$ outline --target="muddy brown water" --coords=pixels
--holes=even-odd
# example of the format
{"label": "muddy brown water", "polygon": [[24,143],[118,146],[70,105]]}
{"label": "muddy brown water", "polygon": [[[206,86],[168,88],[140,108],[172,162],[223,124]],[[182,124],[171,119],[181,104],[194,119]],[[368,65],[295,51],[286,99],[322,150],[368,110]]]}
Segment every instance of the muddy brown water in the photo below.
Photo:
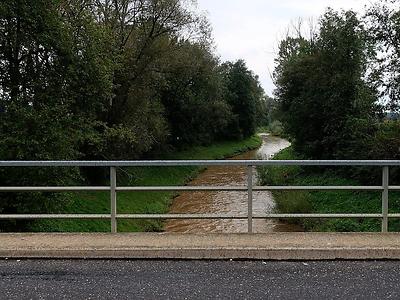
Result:
{"label": "muddy brown water", "polygon": [[[170,212],[179,214],[190,213],[223,213],[240,215],[247,214],[247,192],[228,191],[210,192],[199,191],[197,192],[184,192],[174,199]],[[219,232],[234,233],[247,232],[247,220],[170,220],[166,222],[165,229],[166,232],[205,233],[212,232]],[[197,186],[208,186],[206,185],[218,186],[233,185],[242,186],[247,184],[247,176],[246,167],[238,166],[210,166],[196,178],[187,185]],[[263,142],[262,146],[257,150],[247,152],[231,158],[239,160],[246,159],[268,159],[281,150],[291,145],[288,141],[280,138],[262,134]],[[277,220],[253,220],[253,231],[257,233],[268,232],[285,232],[302,231],[298,226],[287,224]],[[273,211],[275,203],[271,192],[265,191],[253,192],[253,210],[254,214],[269,213]],[[257,172],[254,168],[253,173],[253,181],[257,183]]]}

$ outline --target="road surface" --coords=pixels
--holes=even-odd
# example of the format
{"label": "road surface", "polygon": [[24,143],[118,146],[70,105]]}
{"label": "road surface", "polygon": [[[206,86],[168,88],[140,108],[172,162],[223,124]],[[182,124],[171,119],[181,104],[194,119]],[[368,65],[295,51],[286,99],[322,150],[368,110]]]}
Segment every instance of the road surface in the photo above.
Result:
{"label": "road surface", "polygon": [[400,295],[400,261],[332,261],[308,262],[216,261],[180,261],[76,260],[9,260],[0,260],[0,299],[212,299],[373,299],[398,299]]}

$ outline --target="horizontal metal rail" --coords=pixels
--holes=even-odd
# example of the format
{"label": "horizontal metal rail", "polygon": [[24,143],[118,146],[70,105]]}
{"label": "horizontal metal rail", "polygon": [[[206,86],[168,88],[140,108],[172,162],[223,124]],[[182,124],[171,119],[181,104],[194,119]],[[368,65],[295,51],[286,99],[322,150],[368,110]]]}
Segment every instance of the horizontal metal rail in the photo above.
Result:
{"label": "horizontal metal rail", "polygon": [[[400,191],[400,186],[389,186],[389,166],[400,166],[400,160],[376,160],[372,161],[360,160],[317,160],[313,161],[299,160],[189,160],[183,161],[175,160],[167,161],[0,161],[0,168],[5,167],[106,167],[110,169],[110,186],[0,186],[0,192],[110,192],[110,213],[106,214],[0,214],[0,220],[13,219],[66,219],[111,220],[111,232],[117,232],[117,220],[126,219],[138,220],[147,219],[153,219],[166,220],[170,219],[187,220],[202,220],[206,219],[227,220],[237,219],[247,221],[248,225],[248,232],[252,233],[252,223],[254,219],[296,219],[300,218],[321,219],[344,218],[363,218],[382,219],[382,231],[386,232],[388,228],[388,219],[400,218],[400,213],[388,213],[388,206],[389,191]],[[248,196],[247,213],[243,215],[222,214],[216,213],[182,214],[118,214],[117,209],[117,192],[192,192],[195,191],[215,192],[220,191],[233,191],[246,192]],[[381,192],[382,213],[360,213],[354,214],[347,213],[291,214],[253,214],[253,193],[260,191],[374,191]],[[252,181],[253,167],[258,166],[365,166],[382,168],[382,185],[372,186],[254,186]],[[162,167],[195,166],[216,166],[242,166],[247,167],[247,185],[239,186],[117,186],[116,173],[116,167],[147,167],[151,166]]]}
{"label": "horizontal metal rail", "polygon": [[[115,191],[120,191],[141,192],[145,191],[150,192],[186,191],[208,191],[212,192],[219,191],[240,191],[247,192],[247,186],[131,186],[125,187],[117,187]],[[253,191],[381,191],[385,188],[381,186],[253,186]],[[0,187],[0,192],[68,192],[91,191],[110,191],[110,187],[106,186],[90,187],[92,186],[62,187],[39,186],[31,187],[24,187],[11,186],[7,187]],[[400,186],[389,186],[388,189],[392,191],[400,191]]]}
{"label": "horizontal metal rail", "polygon": [[74,186],[67,187],[69,186],[61,187],[40,186],[28,187],[17,186],[11,187],[0,187],[0,192],[65,192],[92,191],[110,191],[110,187],[108,186],[100,187],[82,186],[78,186],[72,187]]}
{"label": "horizontal metal rail", "polygon": [[28,220],[35,219],[89,219],[93,220],[100,219],[105,219],[109,220],[110,218],[110,214],[0,214],[0,219],[6,220],[7,219],[24,219]]}
{"label": "horizontal metal rail", "polygon": [[[114,217],[118,219],[133,219],[141,220],[145,219],[152,220],[216,220],[248,220],[248,215],[211,214],[118,214]],[[374,214],[267,214],[263,215],[257,214],[253,214],[252,219],[297,219],[302,218],[317,219],[354,218],[358,219],[367,218],[382,218],[383,214],[376,213]],[[111,218],[111,214],[4,214],[0,216],[0,220],[15,219],[88,219],[97,220],[105,219],[109,220]],[[388,214],[388,218],[400,218],[400,214]]]}
{"label": "horizontal metal rail", "polygon": [[142,160],[144,161],[0,161],[0,167],[144,167],[155,166],[159,167],[174,166],[233,166],[289,166],[287,165],[294,166],[400,166],[400,160],[162,160],[148,161]]}

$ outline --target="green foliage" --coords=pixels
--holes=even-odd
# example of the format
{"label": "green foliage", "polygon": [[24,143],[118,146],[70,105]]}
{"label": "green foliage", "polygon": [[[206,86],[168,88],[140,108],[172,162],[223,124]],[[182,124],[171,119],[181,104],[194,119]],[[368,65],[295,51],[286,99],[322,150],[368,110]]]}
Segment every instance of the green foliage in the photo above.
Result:
{"label": "green foliage", "polygon": [[[58,1],[14,1],[8,0],[0,2],[0,72],[1,76],[0,99],[0,159],[5,160],[48,160],[53,159],[64,160],[79,158],[79,147],[91,133],[95,123],[96,111],[101,111],[111,92],[111,86],[109,82],[108,61],[103,57],[101,43],[97,44],[98,33],[94,28],[94,22],[85,15],[76,16],[72,19],[67,11],[62,15]],[[67,185],[80,179],[78,170],[57,169],[47,170],[38,168],[29,170],[15,169],[0,170],[0,182],[5,185]],[[25,193],[21,194],[5,194],[1,196],[0,211],[12,213],[35,212],[49,212],[62,205],[65,197],[40,193]],[[78,26],[86,30],[79,31],[73,26]]]}
{"label": "green foliage", "polygon": [[381,91],[380,96],[385,100],[384,103],[387,110],[398,111],[400,107],[400,47],[400,10],[397,0],[382,0],[376,2],[369,8],[365,17],[365,21],[368,27],[369,37],[374,47],[374,49],[379,55],[373,57],[369,79]]}
{"label": "green foliage", "polygon": [[[276,203],[276,208],[279,212],[286,213],[381,213],[381,197],[379,192],[321,191],[303,192],[273,192]],[[306,167],[283,166],[281,167],[270,167],[260,168],[259,172],[262,185],[313,185],[317,186],[324,185],[342,186],[351,185],[360,185],[360,182],[342,175],[329,169]],[[301,219],[294,221],[301,225],[308,231],[380,231],[380,220],[372,219],[352,219],[348,220],[344,219],[314,220]],[[274,158],[280,160],[303,159],[290,147],[277,154]],[[390,212],[398,212],[400,208],[400,194],[394,192],[390,194]],[[400,223],[393,220],[390,223],[390,229],[393,231],[400,231]],[[379,185],[381,181],[377,180],[372,185]]]}
{"label": "green foliage", "polygon": [[225,77],[226,87],[226,100],[231,108],[233,115],[226,129],[225,135],[230,136],[233,138],[239,138],[248,137],[254,134],[257,124],[257,107],[262,107],[264,99],[264,93],[261,87],[257,76],[250,71],[243,60],[238,60],[237,62],[224,64],[221,69]]}
{"label": "green foliage", "polygon": [[[380,123],[377,131],[373,138],[371,139],[369,144],[361,151],[368,151],[369,157],[382,159],[393,160],[400,160],[400,120],[386,120]],[[400,168],[393,167],[390,171],[390,178],[391,184],[396,184],[400,183]],[[378,170],[375,174],[374,178],[379,178],[382,176]],[[366,181],[361,173],[359,176],[365,181]],[[371,172],[365,174],[372,176],[371,175]]]}
{"label": "green foliage", "polygon": [[[293,139],[293,149],[283,150],[276,159],[399,159],[399,120],[385,119],[381,104],[386,104],[385,109],[398,109],[399,75],[398,57],[399,49],[399,11],[392,0],[385,0],[371,6],[362,23],[352,11],[338,13],[330,9],[320,18],[320,28],[306,39],[297,29],[297,35],[288,37],[281,42],[275,75],[277,87],[276,94],[279,105],[279,118],[283,121],[284,129]],[[381,201],[379,192],[332,192],[288,192],[274,193],[278,211],[283,212],[352,213],[377,213],[381,211]],[[260,170],[262,184],[321,185],[381,185],[381,169],[363,167],[343,168],[305,168],[277,167]],[[355,220],[296,220],[308,230],[327,231],[380,231],[380,220]],[[397,212],[400,208],[400,194],[390,193],[390,211]],[[390,176],[392,184],[400,179],[399,168],[392,168]],[[399,222],[391,220],[390,225],[391,230],[400,230]]]}
{"label": "green foliage", "polygon": [[208,144],[222,137],[222,133],[231,117],[232,114],[230,108],[223,98],[223,83],[221,74],[219,72],[219,65],[217,60],[204,45],[190,43],[187,41],[181,43],[180,48],[172,59],[175,59],[174,65],[170,66],[170,72],[166,77],[166,85],[162,91],[162,102],[165,108],[167,118],[170,129],[170,133],[169,140],[172,145],[181,146]]}
{"label": "green foliage", "polygon": [[[202,170],[200,168],[192,167],[149,167],[147,168],[126,168],[117,170],[118,185],[133,186],[144,186],[157,185],[164,186],[183,185],[195,176]],[[169,153],[163,158],[168,159],[220,159],[232,156],[248,150],[258,148],[261,144],[261,140],[259,136],[253,136],[242,141],[230,141],[220,142],[207,147],[203,146],[196,146],[186,150],[177,152]],[[130,214],[133,213],[167,213],[171,202],[175,194],[170,192],[122,192],[118,194],[118,212]],[[68,195],[71,200],[61,212],[68,213],[110,213],[110,204],[109,193],[105,192],[81,192]],[[30,230],[37,231],[82,232],[109,232],[110,228],[110,221],[92,220],[87,221],[79,220],[68,221],[64,220],[47,220],[45,221],[38,221],[30,225]],[[136,221],[131,220],[127,221],[122,220],[118,222],[118,231],[123,232],[128,232],[137,231],[141,232],[154,231],[162,231],[163,227],[163,221],[146,220]]]}
{"label": "green foliage", "polygon": [[366,33],[355,13],[350,11],[341,13],[328,10],[320,20],[320,30],[307,39],[300,34],[296,37],[289,37],[281,42],[275,77],[277,87],[276,94],[280,107],[280,115],[286,131],[292,138],[295,149],[310,158],[319,159],[350,158],[352,154],[352,144],[345,144],[348,142],[362,145],[361,139],[367,139],[374,131],[374,121],[376,96],[373,89],[366,84],[363,79],[366,69],[366,64],[368,57],[368,47]]}
{"label": "green foliage", "polygon": [[[123,160],[155,157],[174,148],[208,144],[232,137],[227,128],[234,116],[239,120],[237,138],[247,137],[254,133],[254,126],[245,121],[263,107],[259,105],[241,112],[225,98],[228,82],[213,49],[208,21],[197,12],[193,3],[185,0],[118,0],[114,1],[44,0],[5,0],[0,2],[0,160]],[[107,170],[77,169],[0,169],[0,185],[51,185],[100,184],[107,182]],[[76,202],[69,203],[70,194],[27,193],[15,194],[1,194],[0,212],[16,213],[31,212],[56,212],[67,206],[72,211]],[[256,79],[242,64],[246,89],[240,92],[240,97],[249,102],[263,94]],[[29,223],[18,224],[6,223],[7,228],[24,229]],[[167,202],[160,200],[155,210],[163,210]],[[106,208],[99,193],[101,212]],[[258,89],[249,88],[249,83],[253,86],[258,85]]]}
{"label": "green foliage", "polygon": [[[399,155],[399,133],[397,120],[389,120],[384,117],[387,111],[382,109],[395,109],[397,101],[398,81],[398,23],[399,11],[390,0],[372,6],[361,22],[352,11],[338,13],[330,9],[320,18],[320,28],[306,39],[298,29],[297,35],[288,37],[281,42],[275,75],[277,87],[276,94],[279,105],[279,119],[283,122],[284,130],[292,139],[295,150],[309,159],[397,159]],[[339,173],[367,184],[377,180],[381,176],[378,171],[361,168],[344,169],[340,168]],[[398,170],[393,170],[393,179],[398,180],[400,175]],[[389,100],[386,106],[382,105]]]}

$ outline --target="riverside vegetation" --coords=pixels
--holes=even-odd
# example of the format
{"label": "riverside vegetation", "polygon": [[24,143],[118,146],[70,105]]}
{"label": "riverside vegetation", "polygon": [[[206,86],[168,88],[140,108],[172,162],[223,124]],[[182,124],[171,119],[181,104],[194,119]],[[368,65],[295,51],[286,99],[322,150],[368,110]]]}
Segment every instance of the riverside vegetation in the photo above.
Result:
{"label": "riverside vegetation", "polygon": [[[269,98],[265,94],[256,75],[248,69],[244,61],[221,61],[215,52],[209,23],[192,0],[1,0],[0,5],[0,160],[122,160],[180,158],[214,158],[230,154],[254,141],[250,139],[258,125],[265,125]],[[81,212],[94,208],[93,212],[105,212],[107,208],[104,194],[93,194],[86,204],[73,195],[60,193],[1,193],[0,198],[0,214],[24,213]],[[107,169],[82,168],[0,168],[0,182],[1,186],[40,185],[58,186],[69,185],[107,185]],[[147,176],[158,178],[166,183],[181,183],[193,172],[172,170],[159,172],[152,169],[147,171],[128,170],[126,175],[133,173],[132,178],[143,177],[141,183],[149,182]],[[122,211],[164,212],[168,201],[160,196],[155,201],[139,196],[138,200],[120,201]],[[53,222],[1,221],[0,229],[17,231],[35,228],[50,230],[64,230],[61,225],[53,228]],[[95,222],[91,225],[80,226],[79,230],[89,229],[102,230],[102,225]],[[66,225],[71,231],[78,228]]]}
{"label": "riverside vegetation", "polygon": [[[257,127],[263,126],[292,140],[292,148],[276,157],[315,159],[400,159],[400,11],[398,0],[374,0],[362,15],[349,11],[335,11],[328,8],[317,23],[304,30],[301,22],[280,41],[273,75],[276,87],[273,98],[265,95],[258,78],[242,60],[223,62],[215,53],[210,24],[192,0],[1,0],[0,5],[0,160],[122,160],[180,158],[215,158],[255,144],[253,136]],[[80,195],[62,193],[0,193],[0,214],[66,212],[108,212],[108,202],[104,193]],[[345,192],[277,193],[277,209],[290,211],[353,212],[379,212],[379,193]],[[38,185],[108,185],[108,170],[89,168],[0,168],[0,182],[1,186]],[[298,183],[355,183],[373,185],[381,184],[380,170],[371,168],[325,169],[282,168],[260,171],[264,183],[283,181]],[[182,183],[196,172],[193,168],[160,170],[151,168],[147,170],[120,170],[120,183]],[[0,230],[105,230],[105,222],[63,222],[1,221]],[[164,212],[171,198],[171,194],[163,193],[153,198],[141,194],[135,199],[121,192],[120,212]],[[302,225],[311,230],[377,230],[377,220],[325,220],[316,222],[307,221]],[[121,230],[160,230],[159,222],[121,222]],[[400,207],[396,193],[390,193],[390,210],[398,212]],[[391,168],[390,184],[400,183],[400,168]],[[391,220],[391,230],[398,230],[397,220]],[[94,201],[83,201],[86,196]]]}
{"label": "riverside vegetation", "polygon": [[[117,183],[121,186],[171,186],[184,185],[199,173],[203,169],[199,167],[187,166],[183,167],[174,167],[118,168]],[[261,146],[261,138],[256,135],[241,141],[231,141],[221,142],[208,146],[196,146],[186,150],[168,154],[164,159],[204,159],[223,159]],[[171,203],[176,193],[170,192],[119,192],[117,203],[119,213],[167,213]],[[110,199],[109,192],[84,192],[80,193],[69,194],[67,206],[61,210],[65,213],[110,213]],[[91,231],[110,232],[110,222],[103,220],[45,220],[36,222],[30,225],[30,230],[37,231],[82,232]],[[127,232],[136,231],[140,232],[153,231],[163,231],[163,221],[157,220],[118,220],[118,232]]]}
{"label": "riverside vegetation", "polygon": [[[400,38],[400,9],[397,1],[374,1],[362,17],[351,11],[336,11],[329,9],[320,18],[317,26],[311,26],[307,33],[300,24],[280,44],[274,76],[276,87],[275,94],[276,108],[275,115],[282,123],[284,132],[291,140],[293,146],[276,155],[275,159],[400,159],[400,124],[398,112],[400,107]],[[330,191],[328,192],[274,192],[278,211],[289,213],[381,213],[381,194],[377,192]],[[284,184],[297,185],[382,185],[382,170],[378,168],[333,167],[329,168],[303,167],[272,167],[259,169],[262,184],[280,185]],[[380,231],[380,220],[342,220],[295,220],[307,230],[326,231]],[[390,191],[389,196],[390,212],[400,212],[400,194]],[[390,185],[397,185],[400,181],[400,168],[391,167],[390,172]],[[390,220],[390,230],[400,231],[400,220]]]}
{"label": "riverside vegetation", "polygon": [[[275,210],[280,213],[381,213],[382,209],[381,193],[377,191],[279,191],[274,191],[273,194],[276,205]],[[315,185],[317,186],[328,185],[338,186],[359,185],[363,184],[356,178],[351,178],[346,175],[348,168],[342,168],[339,172],[337,168],[332,168],[293,166],[285,166],[277,167],[258,168],[260,184],[265,185],[291,185],[307,186]],[[381,221],[378,219],[335,219],[323,220],[295,219],[290,221],[302,226],[305,231],[331,231],[340,232],[353,231],[357,232],[364,231],[381,231]],[[291,146],[276,155],[273,159],[282,160],[292,160],[303,159],[304,157],[295,152]],[[396,192],[389,192],[389,213],[397,213],[400,209],[400,193]],[[394,231],[400,231],[400,224],[399,220],[389,220],[389,230]],[[373,185],[381,185],[381,182],[377,181]],[[380,171],[379,167],[376,171]]]}

